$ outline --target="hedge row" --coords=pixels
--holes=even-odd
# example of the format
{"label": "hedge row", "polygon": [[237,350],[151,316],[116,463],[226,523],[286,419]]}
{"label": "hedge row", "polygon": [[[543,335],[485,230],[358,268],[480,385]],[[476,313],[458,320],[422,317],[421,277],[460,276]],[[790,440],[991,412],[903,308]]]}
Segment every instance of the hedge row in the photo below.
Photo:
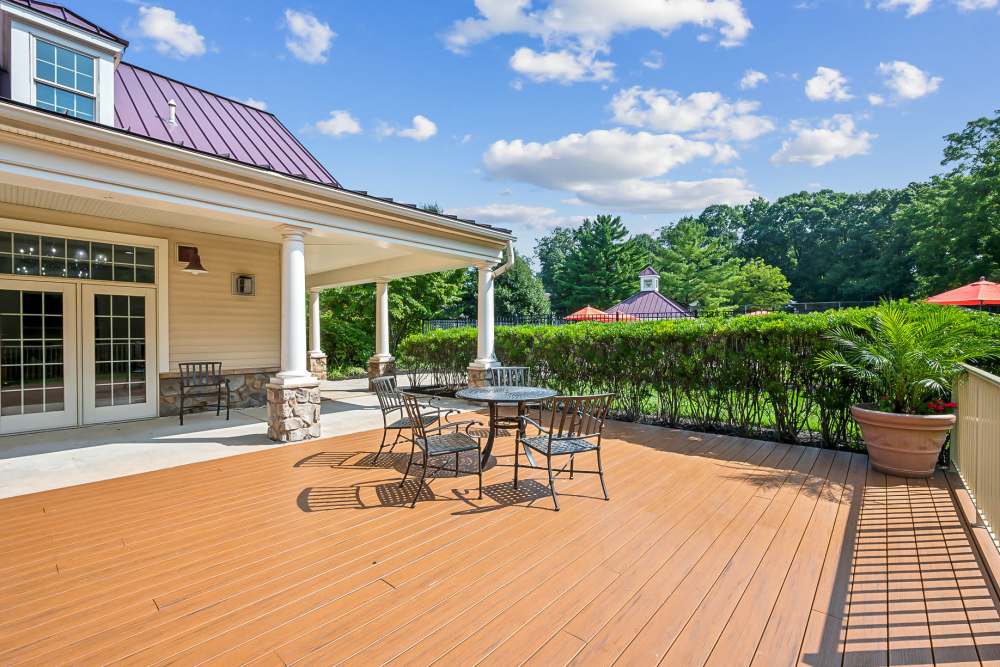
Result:
{"label": "hedge row", "polygon": [[[499,327],[496,332],[496,353],[505,365],[530,366],[534,382],[564,393],[612,392],[617,396],[615,408],[628,419],[651,419],[672,425],[753,437],[766,437],[786,442],[812,442],[828,447],[857,447],[860,438],[849,412],[851,404],[874,399],[866,388],[833,373],[816,370],[814,356],[829,345],[822,335],[832,326],[854,316],[866,316],[871,308],[799,315],[781,314],[745,317],[622,323],[581,323],[572,325]],[[441,330],[410,336],[401,343],[398,356],[417,382],[456,386],[465,382],[467,365],[476,355],[476,332],[473,328]],[[980,319],[985,335],[1000,336],[1000,318],[967,310],[969,317]],[[915,303],[912,308],[928,308]]]}

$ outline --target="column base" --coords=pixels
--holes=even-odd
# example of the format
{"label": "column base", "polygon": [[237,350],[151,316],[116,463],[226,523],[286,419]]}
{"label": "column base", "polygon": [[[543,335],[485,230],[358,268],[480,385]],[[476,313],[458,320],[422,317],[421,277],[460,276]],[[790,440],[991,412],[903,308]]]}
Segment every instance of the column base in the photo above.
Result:
{"label": "column base", "polygon": [[373,380],[377,378],[396,374],[395,358],[390,357],[373,357],[369,359],[368,366],[369,391],[374,391]]}
{"label": "column base", "polygon": [[310,352],[308,361],[309,371],[317,380],[322,381],[327,380],[328,366],[327,355],[322,352]]}
{"label": "column base", "polygon": [[477,360],[471,363],[467,369],[468,377],[468,386],[473,387],[485,387],[490,385],[489,378],[489,369],[503,365],[495,359],[493,360]]}
{"label": "column base", "polygon": [[279,381],[275,377],[267,386],[268,420],[268,437],[272,440],[282,442],[299,442],[321,436],[320,409],[321,397],[319,387],[319,382],[314,379],[306,379],[295,382]]}

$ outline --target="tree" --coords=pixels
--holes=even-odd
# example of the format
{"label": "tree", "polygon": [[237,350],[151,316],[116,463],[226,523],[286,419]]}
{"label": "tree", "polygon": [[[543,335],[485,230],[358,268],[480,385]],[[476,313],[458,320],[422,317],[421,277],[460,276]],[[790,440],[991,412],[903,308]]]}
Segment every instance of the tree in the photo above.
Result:
{"label": "tree", "polygon": [[575,232],[573,246],[555,277],[556,286],[562,300],[561,307],[567,312],[589,305],[604,309],[620,301],[635,291],[636,276],[643,267],[645,257],[642,247],[627,238],[628,232],[619,216],[599,215],[592,219],[586,219]]}
{"label": "tree", "polygon": [[531,267],[524,258],[517,256],[512,266],[495,281],[495,307],[497,317],[541,317],[550,314],[550,304],[541,281],[532,271]]}
{"label": "tree", "polygon": [[566,259],[572,251],[575,244],[575,237],[574,230],[562,227],[556,227],[551,233],[538,239],[535,246],[535,256],[538,260],[540,265],[539,275],[544,289],[550,296],[551,308],[559,313],[570,312],[565,306],[567,295],[562,293],[557,277],[565,268]]}
{"label": "tree", "polygon": [[743,264],[739,269],[735,283],[735,288],[731,300],[734,305],[741,306],[748,306],[771,310],[778,309],[788,304],[792,297],[788,290],[790,283],[778,268],[767,264],[757,257]]}
{"label": "tree", "polygon": [[734,255],[731,247],[721,239],[710,235],[706,226],[687,216],[675,225],[661,230],[659,235],[660,249],[655,265],[660,275],[660,292],[687,306],[695,306],[701,309],[711,309],[730,304],[738,282],[740,262]]}

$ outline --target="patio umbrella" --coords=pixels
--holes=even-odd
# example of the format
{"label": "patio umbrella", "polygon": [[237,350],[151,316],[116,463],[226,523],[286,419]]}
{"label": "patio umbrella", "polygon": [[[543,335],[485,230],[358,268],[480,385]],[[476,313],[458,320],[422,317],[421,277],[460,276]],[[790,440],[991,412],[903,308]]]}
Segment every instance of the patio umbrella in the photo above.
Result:
{"label": "patio umbrella", "polygon": [[995,305],[1000,303],[1000,284],[988,281],[982,276],[979,281],[930,297],[926,300],[930,303],[953,305],[972,306]]}
{"label": "patio umbrella", "polygon": [[564,319],[570,321],[599,320],[602,321],[607,321],[612,318],[605,312],[588,305],[571,314],[566,316]]}

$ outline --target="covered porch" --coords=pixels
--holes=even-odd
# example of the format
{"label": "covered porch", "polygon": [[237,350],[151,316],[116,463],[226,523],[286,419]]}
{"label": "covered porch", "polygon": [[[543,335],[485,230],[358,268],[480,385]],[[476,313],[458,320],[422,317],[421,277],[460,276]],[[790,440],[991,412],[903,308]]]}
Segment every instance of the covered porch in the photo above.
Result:
{"label": "covered porch", "polygon": [[[22,294],[53,295],[51,333],[23,345],[47,348],[38,369],[17,368],[2,389],[21,402],[8,410],[0,407],[0,434],[177,415],[181,363],[217,361],[234,388],[236,409],[268,407],[268,434],[274,441],[293,442],[321,436],[319,380],[326,378],[319,325],[319,290],[328,287],[367,283],[376,284],[376,333],[370,367],[372,376],[393,372],[394,357],[389,347],[389,283],[396,278],[474,266],[480,273],[481,336],[477,359],[469,359],[473,381],[493,364],[493,279],[513,238],[508,232],[340,187],[308,180],[98,126],[75,124],[67,136],[67,120],[12,105],[0,108],[0,138],[6,149],[0,159],[0,256],[0,289],[20,299]],[[102,310],[97,299],[121,300],[121,310]],[[26,309],[12,315],[34,318]]]}

